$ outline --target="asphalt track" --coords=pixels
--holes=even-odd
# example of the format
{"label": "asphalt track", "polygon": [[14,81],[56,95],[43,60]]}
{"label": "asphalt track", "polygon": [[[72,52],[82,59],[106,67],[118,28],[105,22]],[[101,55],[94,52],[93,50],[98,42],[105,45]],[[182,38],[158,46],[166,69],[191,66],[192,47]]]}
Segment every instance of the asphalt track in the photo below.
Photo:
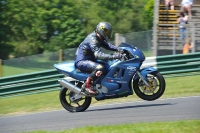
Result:
{"label": "asphalt track", "polygon": [[26,131],[42,130],[53,131],[57,131],[62,130],[79,127],[97,125],[108,125],[130,123],[142,122],[165,121],[187,120],[192,119],[200,119],[200,96],[195,96],[191,97],[185,97],[175,98],[161,99],[154,101],[140,101],[121,103],[110,104],[98,106],[92,106],[88,108],[85,112],[77,113],[71,113],[65,110],[60,110],[45,112],[28,114],[24,115],[12,116],[0,117],[0,133],[10,133]]}

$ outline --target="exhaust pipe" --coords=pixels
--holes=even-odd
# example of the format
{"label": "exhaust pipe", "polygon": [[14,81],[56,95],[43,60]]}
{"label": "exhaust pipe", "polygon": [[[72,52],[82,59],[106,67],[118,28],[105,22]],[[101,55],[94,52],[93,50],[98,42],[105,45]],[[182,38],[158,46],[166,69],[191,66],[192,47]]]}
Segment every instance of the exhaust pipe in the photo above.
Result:
{"label": "exhaust pipe", "polygon": [[69,82],[65,81],[67,80],[61,79],[57,81],[61,84],[59,85],[61,85],[66,88],[78,94],[82,93],[81,92],[81,89],[77,87]]}

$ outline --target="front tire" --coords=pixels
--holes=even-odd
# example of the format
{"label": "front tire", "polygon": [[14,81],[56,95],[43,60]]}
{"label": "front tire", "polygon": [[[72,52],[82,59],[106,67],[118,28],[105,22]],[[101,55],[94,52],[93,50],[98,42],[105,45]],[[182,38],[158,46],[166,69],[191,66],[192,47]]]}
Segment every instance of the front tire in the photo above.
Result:
{"label": "front tire", "polygon": [[149,83],[150,87],[147,87],[140,78],[137,79],[133,81],[133,87],[134,91],[138,97],[142,98],[141,99],[150,101],[155,100],[161,97],[163,94],[165,90],[165,86],[166,86],[164,77],[158,72],[156,71],[157,72],[153,72],[149,74],[148,74],[146,78],[148,83]]}
{"label": "front tire", "polygon": [[[59,94],[60,101],[63,107],[70,112],[80,112],[84,111],[90,106],[92,99],[92,97],[83,96],[79,99],[75,101],[73,101],[73,102],[69,99],[74,95],[76,94],[72,91],[66,88],[62,88],[60,91],[60,96]],[[82,86],[82,83],[79,82],[77,86],[80,87]],[[74,82],[70,82],[74,84],[76,83]]]}

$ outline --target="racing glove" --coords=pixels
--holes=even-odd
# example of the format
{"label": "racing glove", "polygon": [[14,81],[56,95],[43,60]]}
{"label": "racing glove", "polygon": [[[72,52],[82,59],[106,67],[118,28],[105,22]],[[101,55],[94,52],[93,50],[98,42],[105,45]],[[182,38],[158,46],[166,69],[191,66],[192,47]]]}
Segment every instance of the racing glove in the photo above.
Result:
{"label": "racing glove", "polygon": [[111,55],[109,59],[113,60],[114,59],[121,59],[122,58],[122,54],[121,53],[117,53],[113,55]]}
{"label": "racing glove", "polygon": [[123,53],[123,51],[119,46],[117,49],[117,52]]}

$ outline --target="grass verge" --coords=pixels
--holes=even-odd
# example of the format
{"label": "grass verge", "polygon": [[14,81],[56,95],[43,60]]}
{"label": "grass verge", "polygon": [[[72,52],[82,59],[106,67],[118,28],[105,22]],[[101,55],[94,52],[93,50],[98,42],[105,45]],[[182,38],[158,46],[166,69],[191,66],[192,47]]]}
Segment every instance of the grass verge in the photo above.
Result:
{"label": "grass verge", "polygon": [[141,123],[126,124],[118,125],[100,126],[88,126],[86,127],[73,129],[69,130],[53,132],[45,131],[40,131],[28,132],[31,133],[200,133],[200,120],[186,120],[182,121],[164,122],[159,122]]}
{"label": "grass verge", "polygon": [[[6,98],[1,98],[0,101],[0,108],[1,106],[0,112],[0,116],[5,115],[10,115],[23,114],[31,112],[35,112],[52,110],[63,109],[59,101],[59,91],[55,91],[51,92],[44,93],[29,95],[21,96]],[[187,96],[200,95],[200,82],[199,84],[200,79],[200,75],[195,75],[197,76],[190,76],[171,78],[166,78],[166,90],[164,94],[161,98],[178,97]],[[134,94],[132,97],[132,95],[127,97],[115,99],[111,99],[102,101],[96,101],[93,97],[92,105],[95,105],[108,103],[119,102],[131,101],[142,100],[139,98]]]}

